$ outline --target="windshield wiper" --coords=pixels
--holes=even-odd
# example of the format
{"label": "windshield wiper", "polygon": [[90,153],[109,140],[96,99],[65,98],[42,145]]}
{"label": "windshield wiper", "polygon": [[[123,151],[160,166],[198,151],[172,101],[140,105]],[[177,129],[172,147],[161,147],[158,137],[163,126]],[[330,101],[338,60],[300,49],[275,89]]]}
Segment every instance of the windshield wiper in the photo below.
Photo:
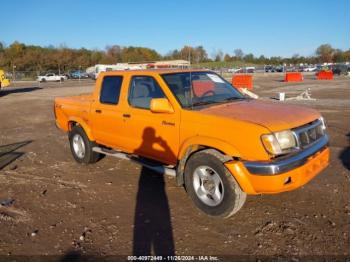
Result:
{"label": "windshield wiper", "polygon": [[225,99],[224,99],[220,101],[200,101],[192,104],[192,106],[200,106],[212,104],[216,104],[225,103],[230,101],[239,100],[243,100],[246,98],[242,97],[230,97]]}
{"label": "windshield wiper", "polygon": [[228,97],[230,98],[226,98],[222,101],[226,101],[224,102],[229,101],[239,100],[243,100],[246,98],[242,97]]}
{"label": "windshield wiper", "polygon": [[200,102],[193,103],[192,106],[199,106],[211,104],[218,103],[217,101],[198,101]]}

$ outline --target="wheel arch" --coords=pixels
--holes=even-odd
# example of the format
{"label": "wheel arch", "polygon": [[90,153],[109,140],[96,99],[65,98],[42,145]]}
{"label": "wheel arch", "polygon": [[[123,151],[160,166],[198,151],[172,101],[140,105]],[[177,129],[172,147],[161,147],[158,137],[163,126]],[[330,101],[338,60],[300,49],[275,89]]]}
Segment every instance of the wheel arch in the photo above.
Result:
{"label": "wheel arch", "polygon": [[91,129],[83,119],[73,117],[68,120],[68,131],[70,131],[73,127],[78,125],[83,129],[90,141],[95,141],[94,136],[93,137]]}
{"label": "wheel arch", "polygon": [[239,158],[240,156],[239,152],[234,147],[227,143],[221,140],[207,137],[194,137],[194,138],[187,140],[182,146],[179,152],[179,159],[178,164],[176,170],[176,181],[179,186],[184,185],[184,174],[185,166],[187,161],[193,154],[203,150],[212,150],[212,153],[220,159],[224,163],[229,161],[235,159]]}

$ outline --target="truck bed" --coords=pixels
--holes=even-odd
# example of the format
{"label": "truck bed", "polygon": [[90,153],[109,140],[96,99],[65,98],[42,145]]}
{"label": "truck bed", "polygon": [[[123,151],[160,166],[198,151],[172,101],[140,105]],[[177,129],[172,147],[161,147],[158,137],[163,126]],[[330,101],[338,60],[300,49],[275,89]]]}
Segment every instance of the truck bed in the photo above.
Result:
{"label": "truck bed", "polygon": [[92,94],[84,94],[84,95],[65,97],[55,98],[55,105],[56,125],[64,130],[68,131],[68,125],[69,121],[73,120],[72,117],[76,118],[80,118],[88,121],[90,110],[91,104],[93,100]]}

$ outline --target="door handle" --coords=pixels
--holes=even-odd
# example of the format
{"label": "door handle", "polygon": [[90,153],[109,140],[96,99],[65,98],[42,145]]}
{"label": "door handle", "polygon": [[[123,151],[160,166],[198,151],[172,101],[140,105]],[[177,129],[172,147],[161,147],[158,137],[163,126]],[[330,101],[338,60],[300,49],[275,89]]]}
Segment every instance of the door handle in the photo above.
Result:
{"label": "door handle", "polygon": [[97,113],[101,113],[103,112],[99,109],[96,109],[95,112]]}
{"label": "door handle", "polygon": [[132,116],[129,114],[123,114],[123,117],[126,118],[130,118]]}

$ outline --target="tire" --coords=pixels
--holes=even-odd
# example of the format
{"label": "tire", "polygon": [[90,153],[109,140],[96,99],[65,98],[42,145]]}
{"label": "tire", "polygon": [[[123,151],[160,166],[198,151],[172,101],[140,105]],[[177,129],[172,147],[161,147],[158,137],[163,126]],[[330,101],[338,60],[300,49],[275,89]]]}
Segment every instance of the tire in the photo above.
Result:
{"label": "tire", "polygon": [[100,154],[93,151],[92,148],[97,145],[96,144],[88,139],[87,135],[86,135],[84,130],[79,126],[74,126],[68,135],[70,144],[70,148],[73,156],[74,158],[78,163],[89,164],[97,162],[100,158]]}
{"label": "tire", "polygon": [[64,82],[64,78],[61,78],[61,82]]}
{"label": "tire", "polygon": [[217,151],[208,149],[198,152],[191,156],[187,162],[185,168],[185,186],[188,194],[198,209],[211,216],[228,218],[240,210],[246,199],[246,193],[242,191],[235,179],[223,164]]}
{"label": "tire", "polygon": [[46,82],[46,79],[44,78],[42,78],[40,82]]}

